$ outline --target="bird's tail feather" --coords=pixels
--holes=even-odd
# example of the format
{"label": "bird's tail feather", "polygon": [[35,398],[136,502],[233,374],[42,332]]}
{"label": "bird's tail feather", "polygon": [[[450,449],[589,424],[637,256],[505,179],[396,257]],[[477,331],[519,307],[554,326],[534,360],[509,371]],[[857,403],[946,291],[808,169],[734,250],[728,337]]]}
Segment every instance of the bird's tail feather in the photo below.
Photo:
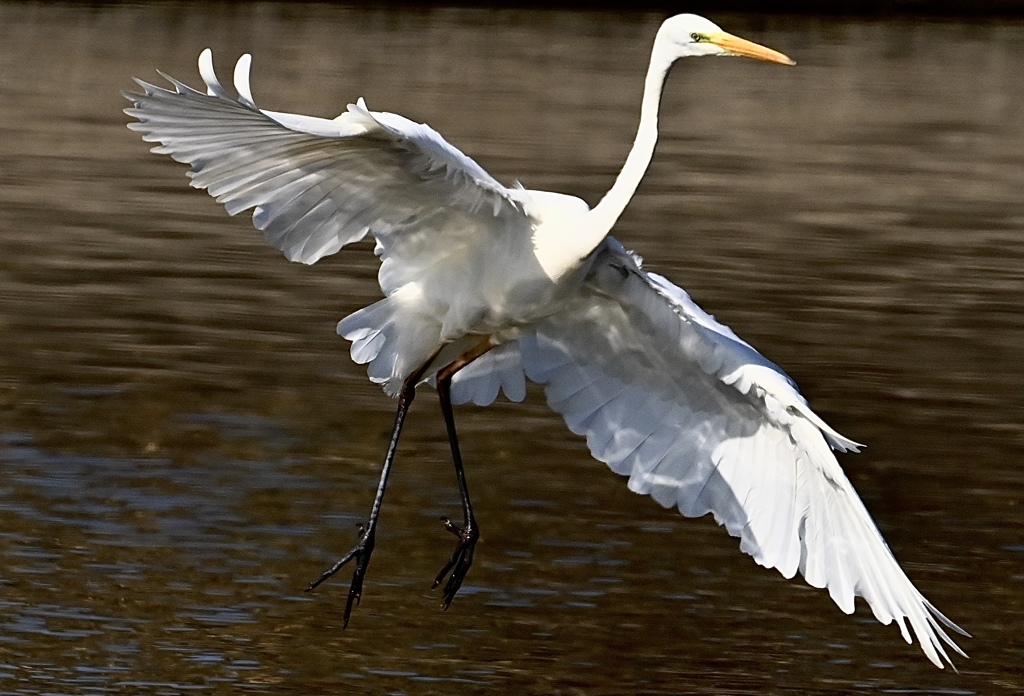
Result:
{"label": "bird's tail feather", "polygon": [[406,377],[429,359],[438,343],[440,324],[419,312],[412,311],[403,300],[399,291],[346,317],[338,324],[337,331],[343,337],[352,342],[351,357],[358,364],[368,364],[367,372],[371,381],[381,385],[388,394],[394,396],[398,394]]}

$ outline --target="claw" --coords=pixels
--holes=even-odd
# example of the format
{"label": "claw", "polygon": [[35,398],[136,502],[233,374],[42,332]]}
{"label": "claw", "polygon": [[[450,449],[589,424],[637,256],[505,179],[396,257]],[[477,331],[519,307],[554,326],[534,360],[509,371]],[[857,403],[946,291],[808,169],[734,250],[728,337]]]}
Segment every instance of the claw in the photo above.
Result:
{"label": "claw", "polygon": [[457,536],[461,536],[463,529],[455,525],[451,522],[450,518],[446,516],[442,516],[440,519],[442,522],[446,530],[453,534]]}

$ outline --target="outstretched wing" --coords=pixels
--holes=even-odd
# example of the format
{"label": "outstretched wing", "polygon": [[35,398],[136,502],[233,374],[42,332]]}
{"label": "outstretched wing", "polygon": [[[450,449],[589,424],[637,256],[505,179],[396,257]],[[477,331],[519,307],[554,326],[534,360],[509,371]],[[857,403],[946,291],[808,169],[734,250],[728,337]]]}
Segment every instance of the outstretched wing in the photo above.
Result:
{"label": "outstretched wing", "polygon": [[[519,190],[506,188],[432,129],[394,114],[369,111],[361,99],[335,120],[261,110],[254,104],[249,85],[250,56],[244,54],[235,67],[234,82],[239,97],[232,98],[217,80],[209,48],[200,55],[200,72],[207,89],[205,94],[165,75],[174,90],[164,89],[136,79],[144,92],[124,94],[134,104],[124,111],[139,120],[128,127],[143,133],[143,140],[160,143],[152,150],[191,165],[192,186],[207,189],[232,215],[254,207],[253,223],[290,260],[311,264],[372,232],[384,259],[413,259],[430,247],[453,248],[472,243],[481,234],[504,234],[513,229],[528,232],[530,225]],[[401,283],[400,276],[389,282],[381,275],[386,292]]]}
{"label": "outstretched wing", "polygon": [[902,571],[830,449],[855,450],[859,446],[835,432],[811,411],[790,377],[694,304],[684,291],[659,276],[648,273],[612,238],[597,258],[580,295],[572,305],[520,340],[527,377],[544,385],[549,405],[563,415],[571,431],[585,436],[592,454],[629,479],[630,490],[650,495],[665,507],[677,506],[687,516],[713,515],[760,565],[776,568],[789,579],[799,570],[811,586],[826,587],[842,611],[852,614],[855,595],[864,597],[881,623],[898,622],[904,639],[911,642],[908,623],[929,659],[941,668],[945,643],[963,655],[939,624],[961,632],[919,593]]}

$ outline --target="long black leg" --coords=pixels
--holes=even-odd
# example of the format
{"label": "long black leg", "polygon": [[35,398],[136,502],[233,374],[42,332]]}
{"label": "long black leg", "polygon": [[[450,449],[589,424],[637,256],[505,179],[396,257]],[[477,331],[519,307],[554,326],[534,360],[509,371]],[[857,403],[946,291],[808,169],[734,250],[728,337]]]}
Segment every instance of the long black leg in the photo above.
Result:
{"label": "long black leg", "polygon": [[442,518],[445,528],[458,538],[457,546],[434,580],[432,587],[436,587],[448,577],[442,593],[442,608],[447,611],[473,563],[475,547],[479,539],[479,529],[473,513],[456,430],[450,392],[452,379],[457,372],[494,347],[489,341],[485,341],[437,373],[437,389],[446,427],[463,508],[463,527],[456,526],[447,517]]}
{"label": "long black leg", "polygon": [[365,575],[374,548],[376,527],[388,479],[397,449],[400,436],[406,416],[415,396],[416,385],[422,378],[430,362],[435,358],[436,354],[406,379],[399,395],[395,421],[388,449],[385,458],[376,494],[367,525],[359,527],[359,538],[355,546],[330,568],[308,586],[305,591],[311,591],[335,574],[350,561],[355,560],[355,566],[344,613],[343,627],[347,627],[353,606],[358,604],[361,597]]}

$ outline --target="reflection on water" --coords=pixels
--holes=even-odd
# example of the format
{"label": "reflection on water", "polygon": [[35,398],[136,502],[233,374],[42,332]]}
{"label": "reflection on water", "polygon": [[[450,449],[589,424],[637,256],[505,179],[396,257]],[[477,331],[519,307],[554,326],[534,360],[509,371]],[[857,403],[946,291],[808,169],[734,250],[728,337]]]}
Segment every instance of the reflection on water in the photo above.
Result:
{"label": "reflection on water", "polygon": [[0,3],[0,624],[0,689],[5,693],[487,693],[841,693],[1016,694],[1024,690],[1024,595],[1022,283],[1024,276],[1024,27],[1020,24],[868,23],[723,17],[721,23],[797,57],[797,69],[711,60],[685,62],[667,85],[660,153],[618,235],[794,375],[829,422],[871,448],[843,462],[912,578],[937,605],[974,634],[960,675],[938,671],[864,610],[844,618],[823,594],[755,567],[713,522],[683,519],[627,492],[533,395],[527,404],[462,410],[461,429],[485,540],[466,588],[446,615],[427,586],[452,543],[436,519],[459,506],[440,420],[430,398],[416,405],[389,495],[366,595],[348,631],[341,631],[344,581],[307,596],[300,589],[350,544],[371,497],[394,406],[353,366],[332,327],[338,318],[377,296],[374,259],[365,246],[308,268],[286,263],[249,228],[185,185],[182,166],[148,154],[120,112],[130,75],[153,79],[156,67],[196,83],[194,59],[209,44],[223,65],[245,50],[254,52],[253,90],[268,107],[331,116],[355,98],[431,123],[502,179],[595,199],[609,184],[629,145],[655,16],[463,11],[358,11],[314,5],[83,7]]}

